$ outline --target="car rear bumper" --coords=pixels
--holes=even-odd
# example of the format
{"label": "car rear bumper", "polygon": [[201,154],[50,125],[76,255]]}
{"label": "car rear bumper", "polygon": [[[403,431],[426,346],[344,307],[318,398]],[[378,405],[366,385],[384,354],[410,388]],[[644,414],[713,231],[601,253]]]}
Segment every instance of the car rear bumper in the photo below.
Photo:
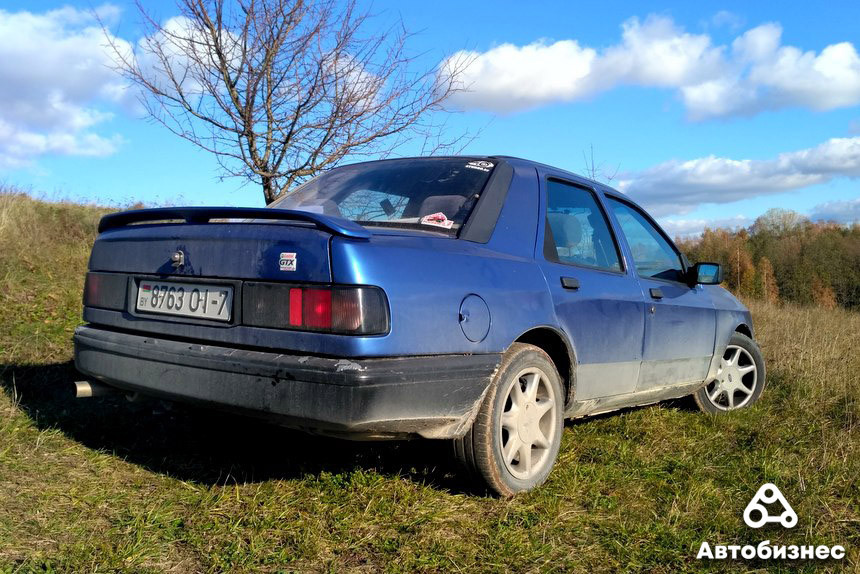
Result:
{"label": "car rear bumper", "polygon": [[500,360],[500,354],[424,356],[363,359],[350,360],[229,348],[132,334],[83,325],[75,330],[75,365],[80,372],[93,379],[127,391],[211,406],[267,418],[291,427],[356,438],[395,438],[412,435],[430,438],[453,438],[463,435],[474,418]]}

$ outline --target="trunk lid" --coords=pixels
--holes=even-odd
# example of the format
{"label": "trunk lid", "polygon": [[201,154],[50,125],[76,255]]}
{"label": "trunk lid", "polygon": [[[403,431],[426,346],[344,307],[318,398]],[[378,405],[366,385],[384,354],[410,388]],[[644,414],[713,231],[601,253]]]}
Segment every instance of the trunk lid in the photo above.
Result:
{"label": "trunk lid", "polygon": [[[122,212],[106,216],[99,225],[100,234],[93,247],[89,265],[91,271],[239,279],[271,280],[331,283],[331,271],[329,241],[333,234],[360,240],[370,238],[367,230],[347,220],[318,214],[278,209],[230,208],[163,208]],[[242,218],[238,222],[222,220]],[[170,221],[185,221],[179,224]]]}
{"label": "trunk lid", "polygon": [[[139,274],[238,279],[281,280],[327,283],[331,281],[329,254],[330,233],[299,225],[243,224],[224,223],[220,224],[153,225],[128,227],[103,232],[94,244],[89,265],[89,270]],[[294,270],[281,269],[281,253],[292,254]],[[182,251],[183,265],[174,266],[173,255]]]}

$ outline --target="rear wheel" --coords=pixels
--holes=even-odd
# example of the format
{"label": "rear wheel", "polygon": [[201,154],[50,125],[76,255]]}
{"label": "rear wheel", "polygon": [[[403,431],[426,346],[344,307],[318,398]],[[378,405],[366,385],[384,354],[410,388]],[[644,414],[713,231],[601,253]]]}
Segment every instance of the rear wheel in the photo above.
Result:
{"label": "rear wheel", "polygon": [[516,342],[507,351],[471,428],[464,437],[454,440],[455,453],[470,471],[496,493],[506,497],[534,488],[546,480],[557,458],[563,429],[564,392],[560,377],[552,361],[541,348]]}
{"label": "rear wheel", "polygon": [[721,360],[716,378],[693,395],[695,401],[702,411],[712,413],[726,412],[750,406],[757,401],[763,390],[765,382],[765,369],[763,357],[757,344],[747,336],[736,332],[732,337]]}

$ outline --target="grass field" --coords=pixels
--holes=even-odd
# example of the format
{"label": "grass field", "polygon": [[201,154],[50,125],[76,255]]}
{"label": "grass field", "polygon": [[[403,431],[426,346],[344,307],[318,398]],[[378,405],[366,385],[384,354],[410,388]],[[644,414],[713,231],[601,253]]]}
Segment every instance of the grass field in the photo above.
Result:
{"label": "grass field", "polygon": [[[556,469],[544,487],[510,501],[487,497],[462,481],[449,457],[448,444],[422,442],[361,444],[311,437],[237,417],[179,407],[165,411],[159,404],[113,399],[72,400],[68,390],[73,379],[71,333],[80,320],[80,292],[89,248],[101,209],[70,204],[40,202],[6,192],[0,198],[0,572],[398,571],[628,571],[761,570],[778,568],[774,563],[745,560],[704,562],[695,559],[700,543],[844,544],[849,554],[841,561],[782,561],[783,570],[860,570],[860,313],[750,304],[769,369],[768,387],[756,408],[721,416],[705,416],[681,401],[568,423]],[[742,524],[741,513],[754,492],[764,481],[776,482],[796,510],[800,523],[790,531],[774,525],[755,531]]]}

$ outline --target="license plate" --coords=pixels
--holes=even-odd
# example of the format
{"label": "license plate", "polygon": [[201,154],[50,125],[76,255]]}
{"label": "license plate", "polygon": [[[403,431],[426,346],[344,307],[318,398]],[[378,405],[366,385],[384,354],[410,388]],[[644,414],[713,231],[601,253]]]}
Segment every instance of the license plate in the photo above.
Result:
{"label": "license plate", "polygon": [[233,294],[233,286],[228,286],[139,280],[138,285],[136,308],[139,312],[155,313],[221,321],[229,321],[231,317]]}

